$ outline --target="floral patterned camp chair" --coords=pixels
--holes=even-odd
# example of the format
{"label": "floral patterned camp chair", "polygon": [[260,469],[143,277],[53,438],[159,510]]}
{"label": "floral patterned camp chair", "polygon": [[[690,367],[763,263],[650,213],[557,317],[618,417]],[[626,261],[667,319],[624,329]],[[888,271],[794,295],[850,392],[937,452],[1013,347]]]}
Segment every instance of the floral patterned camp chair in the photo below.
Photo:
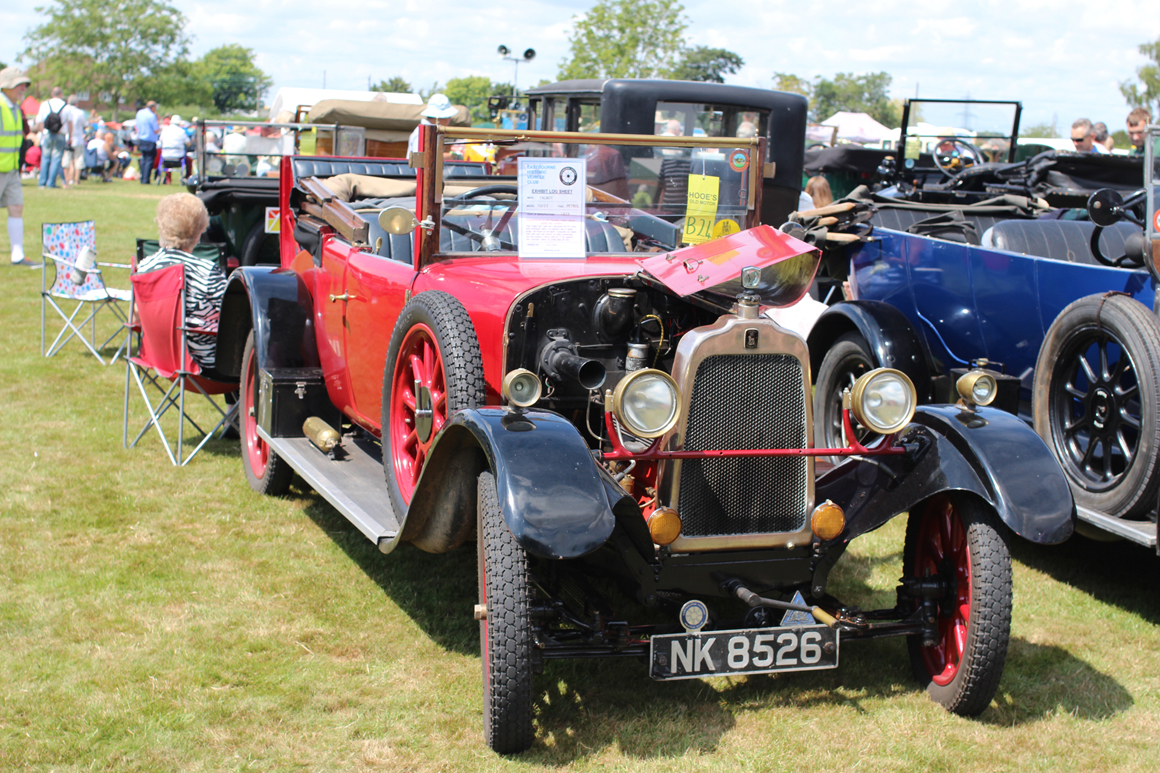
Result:
{"label": "floral patterned camp chair", "polygon": [[[44,223],[42,227],[42,254],[45,260],[42,268],[41,349],[45,357],[55,356],[70,340],[76,338],[103,364],[110,364],[124,352],[128,332],[126,308],[131,296],[130,291],[106,287],[102,268],[130,268],[127,264],[100,262],[96,260],[95,221],[60,223]],[[115,319],[116,329],[98,345],[97,339],[98,314],[106,308]],[[51,317],[46,313],[50,306],[64,323],[51,345],[46,346],[48,324]],[[107,361],[100,351],[123,335],[122,344]],[[54,275],[51,282],[48,277],[50,270]],[[88,336],[83,330],[88,325]]]}

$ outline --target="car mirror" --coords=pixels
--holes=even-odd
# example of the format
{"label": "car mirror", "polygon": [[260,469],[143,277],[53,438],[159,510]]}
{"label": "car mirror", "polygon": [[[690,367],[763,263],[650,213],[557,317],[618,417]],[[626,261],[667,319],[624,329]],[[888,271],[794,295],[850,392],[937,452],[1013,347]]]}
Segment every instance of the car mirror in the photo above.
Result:
{"label": "car mirror", "polygon": [[1108,188],[1098,190],[1089,197],[1086,207],[1090,220],[1098,226],[1105,227],[1111,226],[1123,219],[1123,198],[1117,191]]}
{"label": "car mirror", "polygon": [[378,216],[378,223],[385,232],[394,235],[403,235],[411,233],[419,224],[413,213],[404,207],[392,206],[381,211]]}

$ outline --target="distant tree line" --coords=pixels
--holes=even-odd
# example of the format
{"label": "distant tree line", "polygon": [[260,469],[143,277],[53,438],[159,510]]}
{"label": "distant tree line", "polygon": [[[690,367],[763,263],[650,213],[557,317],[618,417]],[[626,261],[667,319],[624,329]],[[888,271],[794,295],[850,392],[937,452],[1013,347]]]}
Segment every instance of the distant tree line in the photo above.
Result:
{"label": "distant tree line", "polygon": [[237,44],[219,46],[195,61],[188,58],[191,37],[185,32],[187,18],[177,9],[163,0],[53,0],[35,9],[46,21],[25,34],[26,49],[20,55],[21,60],[32,63],[33,80],[62,86],[67,92],[88,91],[96,101],[107,102],[114,111],[119,103],[152,99],[164,104],[212,106],[224,113],[256,109],[264,92],[272,85],[272,80],[255,64],[253,50]]}
{"label": "distant tree line", "polygon": [[1130,107],[1143,107],[1151,111],[1153,122],[1160,121],[1160,38],[1153,42],[1141,44],[1138,49],[1139,53],[1149,58],[1149,62],[1136,70],[1138,84],[1126,80],[1120,84],[1121,92]]}
{"label": "distant tree line", "polygon": [[582,17],[574,17],[572,32],[569,37],[570,57],[561,62],[558,74],[559,80],[597,78],[664,78],[723,83],[726,75],[737,73],[745,63],[740,56],[725,49],[689,45],[684,37],[690,21],[683,15],[684,7],[675,0],[601,0]]}
{"label": "distant tree line", "polygon": [[774,89],[802,94],[810,100],[809,118],[813,122],[820,123],[840,111],[865,113],[888,128],[897,128],[901,125],[902,100],[890,99],[889,90],[893,77],[884,71],[866,74],[839,73],[832,79],[817,76],[811,81],[792,74],[775,73],[773,79]]}

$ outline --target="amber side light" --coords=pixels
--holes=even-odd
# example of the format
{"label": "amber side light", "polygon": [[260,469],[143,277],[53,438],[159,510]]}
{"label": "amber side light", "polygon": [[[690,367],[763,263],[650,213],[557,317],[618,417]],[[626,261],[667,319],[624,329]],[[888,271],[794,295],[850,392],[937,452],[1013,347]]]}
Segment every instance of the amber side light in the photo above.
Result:
{"label": "amber side light", "polygon": [[814,535],[824,541],[833,540],[841,534],[845,526],[845,516],[842,508],[828,500],[815,508],[811,517],[811,529]]}
{"label": "amber side light", "polygon": [[661,545],[668,545],[675,541],[680,534],[682,527],[681,520],[677,511],[671,508],[664,507],[654,510],[648,521],[648,527],[654,543]]}

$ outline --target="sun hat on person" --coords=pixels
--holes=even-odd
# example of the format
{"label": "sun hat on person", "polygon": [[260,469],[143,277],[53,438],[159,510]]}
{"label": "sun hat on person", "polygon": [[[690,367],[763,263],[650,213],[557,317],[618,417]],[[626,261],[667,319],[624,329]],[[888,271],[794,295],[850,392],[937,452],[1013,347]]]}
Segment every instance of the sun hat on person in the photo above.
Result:
{"label": "sun hat on person", "polygon": [[182,119],[179,115],[175,114],[170,117],[170,124],[181,124]]}
{"label": "sun hat on person", "polygon": [[22,84],[32,84],[25,71],[13,66],[0,70],[0,88],[5,89],[13,89]]}
{"label": "sun hat on person", "polygon": [[454,117],[458,112],[456,108],[452,106],[448,97],[443,94],[436,94],[431,96],[420,116],[437,119]]}

